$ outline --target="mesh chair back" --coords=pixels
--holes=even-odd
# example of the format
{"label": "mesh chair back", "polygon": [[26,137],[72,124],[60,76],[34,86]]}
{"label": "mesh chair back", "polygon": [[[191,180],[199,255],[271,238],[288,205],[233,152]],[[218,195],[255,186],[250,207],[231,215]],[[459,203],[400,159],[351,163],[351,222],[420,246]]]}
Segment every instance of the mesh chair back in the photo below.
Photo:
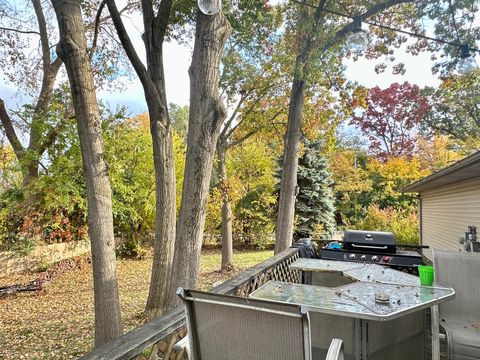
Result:
{"label": "mesh chair back", "polygon": [[441,318],[471,319],[479,317],[478,300],[480,297],[480,253],[454,252],[439,250],[434,250],[435,281],[439,283],[451,286],[455,291],[455,298],[450,301],[440,304]]}
{"label": "mesh chair back", "polygon": [[186,305],[188,330],[192,360],[272,360],[311,360],[310,351],[310,337],[308,319],[308,314],[298,306],[286,304],[278,304],[264,301],[198,291],[179,289],[179,295]]}

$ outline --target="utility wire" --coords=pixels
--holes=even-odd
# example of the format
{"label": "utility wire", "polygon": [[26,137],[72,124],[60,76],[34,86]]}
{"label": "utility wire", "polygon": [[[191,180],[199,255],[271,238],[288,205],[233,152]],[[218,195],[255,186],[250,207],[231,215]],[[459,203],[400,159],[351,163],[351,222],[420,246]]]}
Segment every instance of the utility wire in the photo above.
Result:
{"label": "utility wire", "polygon": [[455,19],[455,15],[452,4],[451,0],[448,0],[449,6],[449,10],[452,17],[453,26],[456,34],[457,40],[459,43],[461,42],[458,30]]}
{"label": "utility wire", "polygon": [[[454,46],[459,47],[462,45],[460,42],[457,28],[455,22],[454,24],[457,35],[458,42],[454,42],[435,38],[431,37],[421,34],[411,32],[404,30],[391,27],[371,21],[367,21],[362,19],[362,22],[372,26],[378,27],[384,29],[389,30],[408,35],[414,37],[436,42],[440,43]],[[355,16],[349,15],[325,8],[323,8],[322,11],[336,15],[342,17],[353,19],[355,18]],[[317,9],[317,6],[299,1],[300,0],[289,0],[292,2],[301,5]],[[480,49],[473,48],[469,47],[469,50],[473,51],[480,52]]]}

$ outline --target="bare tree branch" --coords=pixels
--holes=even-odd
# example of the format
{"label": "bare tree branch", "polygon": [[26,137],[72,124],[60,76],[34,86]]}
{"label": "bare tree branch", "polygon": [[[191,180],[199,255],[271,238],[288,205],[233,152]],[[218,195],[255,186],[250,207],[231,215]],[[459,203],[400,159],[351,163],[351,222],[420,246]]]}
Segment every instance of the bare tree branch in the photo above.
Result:
{"label": "bare tree branch", "polygon": [[[243,114],[246,115],[250,114],[258,103],[263,99],[263,95],[271,88],[275,85],[274,84],[270,84],[262,89],[260,91],[257,98]],[[234,127],[228,131],[229,128],[233,119],[233,115],[229,120],[227,124],[229,125],[224,128],[229,132],[224,135],[228,139],[239,125],[244,121],[245,117]],[[250,92],[245,98],[253,91],[252,89]]]}
{"label": "bare tree branch", "polygon": [[40,35],[40,32],[36,31],[24,30],[14,29],[12,28],[0,27],[0,30],[12,32],[15,32],[25,34],[31,34]]}
{"label": "bare tree branch", "polygon": [[[130,3],[126,5],[126,6],[119,10],[119,14],[121,15],[127,11],[135,7],[134,3]],[[89,31],[93,29],[94,31],[97,21],[97,20],[94,21],[88,24],[85,24],[85,30]],[[107,15],[103,17],[98,19],[98,23],[101,24],[103,24],[107,22],[112,18],[110,15]]]}
{"label": "bare tree branch", "polygon": [[236,116],[241,106],[248,95],[244,94],[241,94],[241,97],[236,106],[233,112],[230,117],[226,122],[221,133],[219,137],[222,138],[226,137],[227,138],[226,134],[231,125],[235,119]]}
{"label": "bare tree branch", "polygon": [[101,14],[105,6],[106,2],[106,0],[102,0],[102,1],[97,11],[94,24],[94,36],[91,48],[89,50],[89,55],[90,61],[91,61],[97,45],[98,36],[101,17]]}
{"label": "bare tree branch", "polygon": [[146,67],[142,62],[136,51],[126,30],[120,14],[118,10],[116,5],[115,0],[106,0],[106,2],[119,38],[122,45],[131,63],[144,87],[147,88],[151,87]]}
{"label": "bare tree branch", "polygon": [[47,72],[48,74],[51,60],[50,53],[50,48],[48,39],[48,35],[47,26],[40,0],[32,0],[33,5],[37,19],[40,34],[40,38],[42,53],[43,69],[45,75]]}
{"label": "bare tree branch", "polygon": [[20,161],[24,158],[25,150],[20,141],[14,129],[12,121],[6,109],[3,99],[0,99],[0,120],[3,126],[4,131],[17,157]]}
{"label": "bare tree branch", "polygon": [[269,125],[272,125],[272,123],[282,112],[282,110],[280,110],[272,116],[267,123],[252,130],[240,138],[235,141],[232,142],[227,145],[227,149],[234,147],[242,143],[262,129],[263,129]]}

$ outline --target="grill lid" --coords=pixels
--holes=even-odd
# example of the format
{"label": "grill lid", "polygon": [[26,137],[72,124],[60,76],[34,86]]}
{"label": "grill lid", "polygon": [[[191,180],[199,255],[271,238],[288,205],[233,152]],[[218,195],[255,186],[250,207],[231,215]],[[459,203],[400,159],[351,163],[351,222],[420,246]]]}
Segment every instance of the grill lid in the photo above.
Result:
{"label": "grill lid", "polygon": [[396,240],[392,232],[367,231],[359,230],[346,230],[344,233],[344,249],[355,251],[371,252],[372,251],[378,252],[395,253],[396,251]]}

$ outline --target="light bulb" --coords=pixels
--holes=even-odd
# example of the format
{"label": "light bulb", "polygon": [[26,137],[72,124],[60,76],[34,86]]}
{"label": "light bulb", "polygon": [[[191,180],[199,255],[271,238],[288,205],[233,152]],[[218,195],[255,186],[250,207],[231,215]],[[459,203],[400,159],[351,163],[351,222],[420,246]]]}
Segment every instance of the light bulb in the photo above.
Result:
{"label": "light bulb", "polygon": [[457,72],[462,75],[466,75],[478,69],[478,66],[474,58],[471,54],[468,45],[464,44],[463,44],[461,45],[460,46],[460,52],[456,67]]}
{"label": "light bulb", "polygon": [[346,46],[350,51],[358,53],[362,51],[367,47],[368,43],[368,38],[366,32],[362,30],[356,30],[349,35],[346,41]]}
{"label": "light bulb", "polygon": [[217,13],[221,10],[221,0],[197,0],[198,6],[201,12],[205,14],[206,15],[213,15]]}
{"label": "light bulb", "polygon": [[471,55],[470,57],[464,58],[459,59],[457,63],[456,68],[457,72],[462,75],[466,75],[478,69],[478,66],[475,60]]}

